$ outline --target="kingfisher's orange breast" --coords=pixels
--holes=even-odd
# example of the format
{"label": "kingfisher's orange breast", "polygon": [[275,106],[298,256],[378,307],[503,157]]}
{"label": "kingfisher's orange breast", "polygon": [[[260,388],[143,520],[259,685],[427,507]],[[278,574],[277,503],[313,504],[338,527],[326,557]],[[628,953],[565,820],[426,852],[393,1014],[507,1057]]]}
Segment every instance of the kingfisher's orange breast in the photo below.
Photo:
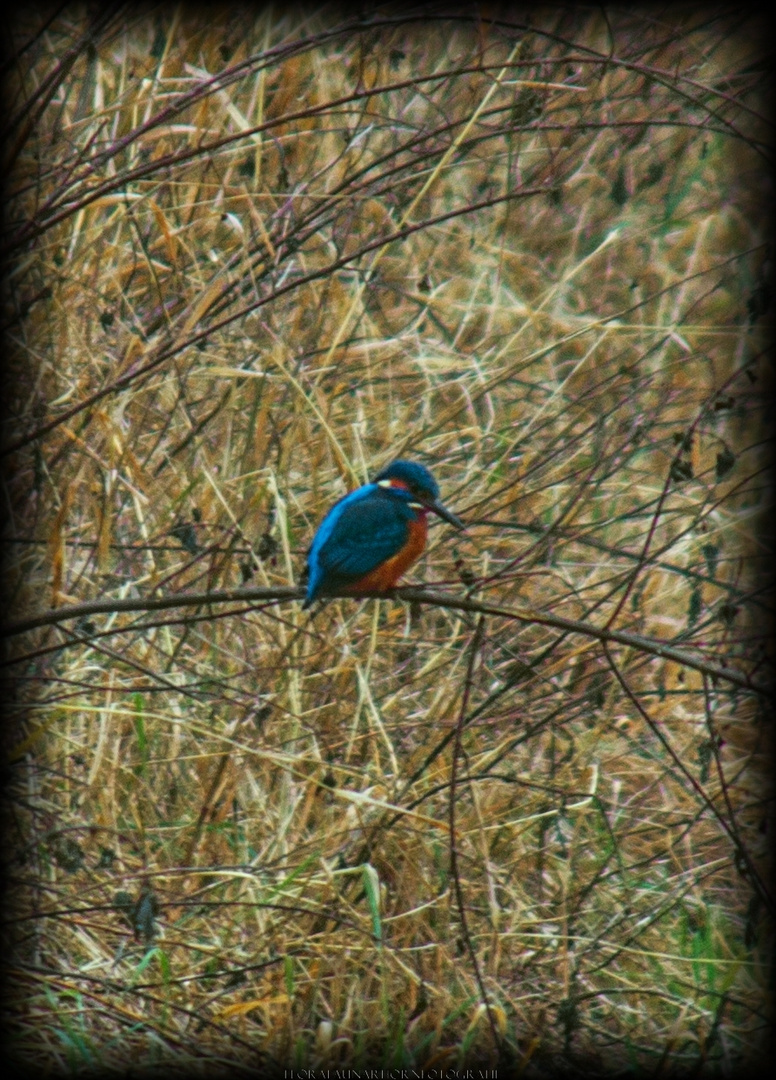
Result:
{"label": "kingfisher's orange breast", "polygon": [[371,591],[382,592],[392,588],[399,580],[403,574],[420,556],[425,548],[428,526],[425,512],[420,512],[417,518],[411,521],[408,526],[408,538],[404,545],[397,553],[386,560],[364,577],[343,591],[349,592]]}

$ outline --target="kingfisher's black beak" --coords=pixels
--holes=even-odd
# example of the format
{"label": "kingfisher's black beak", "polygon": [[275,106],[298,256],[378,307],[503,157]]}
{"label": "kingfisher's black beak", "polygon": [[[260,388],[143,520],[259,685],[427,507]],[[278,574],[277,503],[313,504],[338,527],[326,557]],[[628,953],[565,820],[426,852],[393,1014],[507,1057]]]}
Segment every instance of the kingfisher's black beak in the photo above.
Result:
{"label": "kingfisher's black beak", "polygon": [[427,503],[428,509],[434,512],[441,518],[460,530],[465,530],[465,525],[460,519],[443,505],[439,500]]}

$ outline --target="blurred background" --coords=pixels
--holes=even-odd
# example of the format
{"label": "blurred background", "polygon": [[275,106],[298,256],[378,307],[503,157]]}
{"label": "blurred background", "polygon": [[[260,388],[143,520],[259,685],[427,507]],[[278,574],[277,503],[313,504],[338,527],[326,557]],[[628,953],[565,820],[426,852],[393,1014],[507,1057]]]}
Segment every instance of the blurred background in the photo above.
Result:
{"label": "blurred background", "polygon": [[[6,642],[7,759],[12,775],[5,844],[9,887],[6,955],[13,968],[8,1050],[20,1063],[74,1071],[166,1068],[193,1076],[220,1067],[462,1067],[475,1061],[527,1073],[729,1072],[765,1053],[772,908],[767,852],[771,747],[763,710],[771,564],[766,429],[771,303],[772,130],[764,21],[740,8],[487,10],[487,14],[378,6],[370,10],[108,5],[16,13],[6,38],[4,553],[7,619],[44,619]],[[434,524],[425,555],[405,579],[470,604],[336,599],[305,613],[287,591],[301,582],[306,548],[329,505],[400,455],[427,465],[468,532]],[[96,599],[117,607],[59,623],[45,613]],[[199,604],[149,611],[144,602],[201,593]],[[235,587],[265,592],[208,603],[206,594]]]}

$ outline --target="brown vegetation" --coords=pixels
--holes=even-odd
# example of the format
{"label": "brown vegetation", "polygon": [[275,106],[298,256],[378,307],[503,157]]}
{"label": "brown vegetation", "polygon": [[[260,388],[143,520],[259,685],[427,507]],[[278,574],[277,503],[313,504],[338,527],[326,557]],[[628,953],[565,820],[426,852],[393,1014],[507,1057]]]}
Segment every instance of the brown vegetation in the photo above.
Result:
{"label": "brown vegetation", "polygon": [[[770,300],[765,238],[772,128],[762,113],[766,28],[732,9],[622,12],[548,8],[529,23],[507,8],[486,20],[377,9],[359,18],[316,11],[98,7],[16,16],[8,71],[5,323],[10,355],[5,427],[7,572],[14,802],[8,821],[12,1053],[49,1071],[161,1067],[186,1074],[242,1064],[453,1066],[476,1062],[519,1068],[727,1072],[763,1052],[771,907],[766,860],[766,575],[765,351]],[[394,599],[336,599],[304,614],[297,600],[306,547],[329,504],[398,455],[429,464],[467,534],[434,524],[427,552]]]}

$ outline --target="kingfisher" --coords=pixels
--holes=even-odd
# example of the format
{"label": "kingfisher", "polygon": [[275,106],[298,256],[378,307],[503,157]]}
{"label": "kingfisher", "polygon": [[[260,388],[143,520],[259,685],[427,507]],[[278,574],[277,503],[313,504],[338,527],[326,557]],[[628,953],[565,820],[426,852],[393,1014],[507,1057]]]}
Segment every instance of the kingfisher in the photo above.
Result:
{"label": "kingfisher", "polygon": [[429,471],[419,463],[400,459],[392,462],[369,483],[344,496],[327,513],[317,531],[307,554],[308,580],[303,608],[307,608],[318,598],[333,594],[357,592],[384,592],[392,588],[407,569],[417,560],[424,549],[427,535],[427,514],[431,511],[458,529],[465,529],[461,520],[440,502],[438,485]]}

